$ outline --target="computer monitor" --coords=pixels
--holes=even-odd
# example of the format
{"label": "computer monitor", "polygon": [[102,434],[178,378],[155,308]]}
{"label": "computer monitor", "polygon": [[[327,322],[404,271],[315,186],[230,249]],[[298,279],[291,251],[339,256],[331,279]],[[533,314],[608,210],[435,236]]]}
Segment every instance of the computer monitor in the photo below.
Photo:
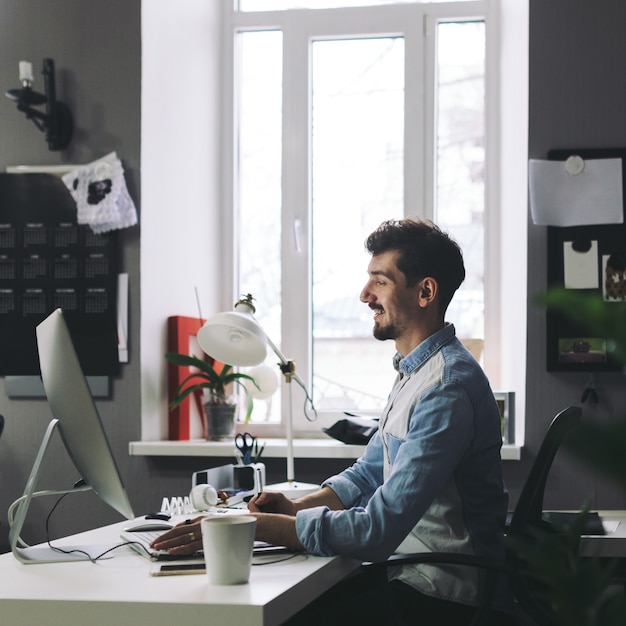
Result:
{"label": "computer monitor", "polygon": [[[37,563],[84,560],[98,556],[101,546],[63,546],[63,552],[49,546],[29,547],[19,538],[32,497],[40,495],[71,493],[81,490],[91,489],[106,503],[128,519],[135,517],[99,416],[77,357],[75,349],[61,309],[57,309],[36,327],[36,331],[42,380],[53,418],[47,429],[26,485],[24,495],[11,507],[18,506],[9,534],[11,547],[16,558],[25,563]],[[34,492],[43,460],[55,429],[59,432],[71,459],[86,485],[82,487],[55,492]]]}

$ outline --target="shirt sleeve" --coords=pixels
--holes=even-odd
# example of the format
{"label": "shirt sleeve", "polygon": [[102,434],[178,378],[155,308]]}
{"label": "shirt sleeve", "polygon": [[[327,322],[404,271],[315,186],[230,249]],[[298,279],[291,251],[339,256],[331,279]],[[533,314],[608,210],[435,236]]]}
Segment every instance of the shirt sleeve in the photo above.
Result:
{"label": "shirt sleeve", "polygon": [[383,464],[382,443],[380,437],[380,432],[376,432],[368,444],[363,455],[353,465],[337,475],[324,480],[322,486],[329,486],[338,496],[346,509],[355,506],[365,506],[383,480]]}
{"label": "shirt sleeve", "polygon": [[379,433],[372,439],[363,457],[347,470],[325,482],[335,491],[347,510],[335,511],[322,507],[299,511],[296,517],[296,531],[301,542],[307,551],[320,555],[342,554],[365,560],[381,560],[387,558],[398,546],[424,514],[443,485],[451,476],[468,446],[473,432],[471,403],[462,389],[453,384],[443,384],[433,393],[427,391],[413,407],[406,439],[392,438],[386,442],[391,455],[391,473],[383,483],[383,446]]}

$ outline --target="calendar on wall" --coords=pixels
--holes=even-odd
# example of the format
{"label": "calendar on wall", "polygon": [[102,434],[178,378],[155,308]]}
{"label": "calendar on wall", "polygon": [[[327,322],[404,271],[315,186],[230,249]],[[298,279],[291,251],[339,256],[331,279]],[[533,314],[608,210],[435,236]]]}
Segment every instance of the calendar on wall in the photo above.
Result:
{"label": "calendar on wall", "polygon": [[119,373],[117,314],[118,249],[116,233],[94,234],[89,226],[78,224],[76,204],[62,180],[53,173],[0,173],[0,376],[30,376],[40,374],[35,327],[56,308],[63,310],[84,373],[89,376],[110,376]]}

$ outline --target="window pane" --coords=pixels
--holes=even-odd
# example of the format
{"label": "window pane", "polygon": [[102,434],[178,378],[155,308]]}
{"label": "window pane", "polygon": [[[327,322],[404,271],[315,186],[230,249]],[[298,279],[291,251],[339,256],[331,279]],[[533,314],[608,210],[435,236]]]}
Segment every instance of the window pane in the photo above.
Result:
{"label": "window pane", "polygon": [[[281,214],[282,72],[282,33],[278,31],[244,32],[237,36],[239,59],[239,103],[237,169],[237,179],[239,239],[239,293],[252,293],[256,300],[257,312],[256,317],[276,345],[280,346],[281,310],[280,306],[281,290]],[[280,420],[280,394],[275,394],[268,401],[256,400],[252,419],[256,421]],[[269,354],[268,363],[277,372],[275,355]]]}
{"label": "window pane", "polygon": [[485,134],[484,118],[485,112],[485,22],[466,22],[462,23],[441,23],[438,27],[437,54],[438,89],[437,94],[437,120],[436,199],[435,220],[455,238],[463,250],[466,268],[466,279],[449,306],[448,318],[455,324],[459,338],[484,339],[484,274]]}
{"label": "window pane", "polygon": [[366,280],[369,257],[364,248],[365,237],[384,220],[401,216],[403,212],[404,51],[404,40],[400,37],[314,42],[312,54],[312,129],[313,295],[313,394],[318,409],[374,410],[382,408],[394,376],[391,361],[394,351],[393,342],[380,342],[372,337],[373,319],[370,309],[358,299]]}

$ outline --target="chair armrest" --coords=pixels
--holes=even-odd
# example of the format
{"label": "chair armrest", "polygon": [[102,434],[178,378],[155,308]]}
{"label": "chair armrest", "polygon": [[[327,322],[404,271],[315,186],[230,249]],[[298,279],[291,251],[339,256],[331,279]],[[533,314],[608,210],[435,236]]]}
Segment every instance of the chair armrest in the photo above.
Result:
{"label": "chair armrest", "polygon": [[386,569],[390,567],[412,564],[418,564],[422,563],[431,564],[452,564],[469,566],[481,569],[508,574],[512,572],[511,567],[504,562],[480,556],[460,553],[430,552],[425,552],[421,553],[393,554],[385,561],[370,562],[368,561],[362,563],[362,567],[378,569]]}

